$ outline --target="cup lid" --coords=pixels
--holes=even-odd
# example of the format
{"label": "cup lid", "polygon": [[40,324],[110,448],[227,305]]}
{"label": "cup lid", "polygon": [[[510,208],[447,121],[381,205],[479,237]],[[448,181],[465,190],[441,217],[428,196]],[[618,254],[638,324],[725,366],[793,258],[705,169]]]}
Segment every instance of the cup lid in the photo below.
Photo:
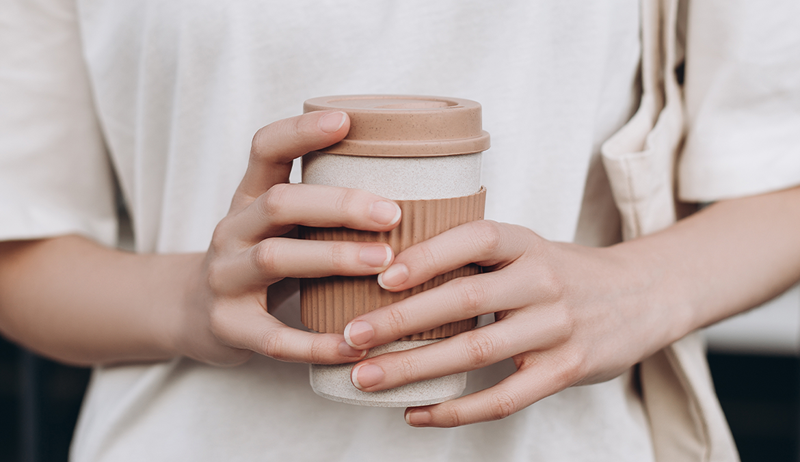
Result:
{"label": "cup lid", "polygon": [[312,98],[304,102],[304,113],[325,110],[339,110],[347,113],[351,119],[350,131],[344,140],[320,151],[326,153],[357,156],[393,157],[430,157],[476,153],[489,149],[489,134],[482,129],[481,107],[479,103],[466,99],[431,96],[401,95],[345,95]]}

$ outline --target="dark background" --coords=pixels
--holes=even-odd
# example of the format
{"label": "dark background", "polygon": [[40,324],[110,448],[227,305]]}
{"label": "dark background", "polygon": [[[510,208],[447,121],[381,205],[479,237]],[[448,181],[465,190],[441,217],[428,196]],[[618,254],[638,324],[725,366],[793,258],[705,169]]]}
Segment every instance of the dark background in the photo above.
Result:
{"label": "dark background", "polygon": [[[0,461],[17,462],[54,462],[67,460],[69,444],[90,373],[89,369],[68,367],[36,356],[0,338]],[[709,354],[709,361],[719,397],[733,432],[743,462],[800,462],[798,443],[800,431],[800,358],[793,356],[759,356],[724,354]]]}

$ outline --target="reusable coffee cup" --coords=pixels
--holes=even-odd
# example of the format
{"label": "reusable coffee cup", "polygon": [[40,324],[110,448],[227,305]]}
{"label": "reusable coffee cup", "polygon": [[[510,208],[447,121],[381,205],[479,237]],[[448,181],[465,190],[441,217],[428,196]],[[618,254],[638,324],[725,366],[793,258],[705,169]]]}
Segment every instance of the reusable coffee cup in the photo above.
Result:
{"label": "reusable coffee cup", "polygon": [[[403,216],[396,230],[380,233],[346,229],[300,228],[300,237],[306,239],[389,243],[396,255],[412,245],[430,238],[458,225],[483,218],[486,191],[480,184],[481,155],[489,146],[489,134],[482,130],[481,106],[476,102],[464,99],[430,96],[358,95],[313,98],[304,103],[304,112],[335,110],[347,112],[351,122],[349,133],[344,140],[323,150],[306,154],[302,160],[302,183],[362,189],[398,202]],[[394,293],[384,290],[378,285],[376,276],[301,279],[301,320],[312,331],[342,334],[348,322],[358,316],[442,284],[455,278],[480,273],[480,267],[472,264],[436,277],[416,288]],[[368,406],[393,407],[419,406],[438,403],[460,396],[466,385],[466,372],[410,384],[384,391],[362,392],[352,384],[350,376],[353,364],[339,365],[310,365],[310,379],[313,390],[319,395],[335,401]],[[370,350],[368,357],[424,346],[474,328],[477,321],[473,318],[441,326]]]}

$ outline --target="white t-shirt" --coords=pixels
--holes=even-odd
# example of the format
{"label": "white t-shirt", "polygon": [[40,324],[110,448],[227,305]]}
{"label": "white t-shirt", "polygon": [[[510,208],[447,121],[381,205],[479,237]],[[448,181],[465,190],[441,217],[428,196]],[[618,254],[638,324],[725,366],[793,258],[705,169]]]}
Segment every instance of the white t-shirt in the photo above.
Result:
{"label": "white t-shirt", "polygon": [[[488,188],[487,218],[524,225],[550,239],[603,245],[619,239],[619,222],[598,156],[599,146],[631,116],[638,101],[639,1],[475,1],[337,2],[197,1],[189,3],[128,0],[102,1],[16,0],[7,7],[0,44],[0,112],[0,239],[28,238],[80,233],[112,245],[116,235],[114,185],[116,179],[132,217],[137,252],[204,251],[244,172],[253,133],[268,122],[300,113],[304,99],[331,94],[372,93],[436,94],[474,99],[484,105],[484,127],[492,134],[492,149],[484,155],[483,183]],[[450,429],[413,429],[404,424],[402,410],[358,407],[327,401],[310,391],[307,366],[257,357],[242,366],[223,370],[182,358],[159,364],[96,368],[71,449],[75,461],[180,460],[448,460],[647,461],[653,459],[649,429],[630,374],[601,384],[567,389],[501,421]],[[513,371],[513,364],[505,362],[470,374],[470,390],[485,388]],[[278,317],[298,327],[295,298],[278,310]]]}
{"label": "white t-shirt", "polygon": [[763,193],[788,188],[800,184],[800,26],[800,1],[778,0],[766,3],[743,0],[690,2],[687,36],[685,97],[688,122],[688,132],[679,170],[679,195],[687,201],[711,201]]}

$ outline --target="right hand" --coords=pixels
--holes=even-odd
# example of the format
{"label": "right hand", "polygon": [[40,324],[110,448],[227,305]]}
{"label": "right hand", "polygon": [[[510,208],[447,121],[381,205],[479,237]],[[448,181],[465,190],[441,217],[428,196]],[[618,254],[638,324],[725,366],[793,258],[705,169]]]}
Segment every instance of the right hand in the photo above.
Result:
{"label": "right hand", "polygon": [[387,244],[368,243],[308,241],[283,237],[297,225],[317,227],[341,227],[378,232],[389,231],[399,223],[400,208],[395,203],[361,190],[314,185],[288,184],[293,159],[306,153],[326,147],[343,139],[349,129],[349,119],[344,112],[315,112],[273,123],[259,130],[254,137],[247,171],[233,198],[229,213],[217,225],[209,248],[185,296],[184,313],[178,349],[182,354],[210,364],[235,365],[246,361],[254,352],[280,360],[322,364],[348,363],[361,359],[367,352],[354,349],[345,342],[342,335],[305,332],[287,326],[268,313],[267,288],[286,278],[323,277],[333,275],[353,276],[378,274],[390,265],[395,255]]}

